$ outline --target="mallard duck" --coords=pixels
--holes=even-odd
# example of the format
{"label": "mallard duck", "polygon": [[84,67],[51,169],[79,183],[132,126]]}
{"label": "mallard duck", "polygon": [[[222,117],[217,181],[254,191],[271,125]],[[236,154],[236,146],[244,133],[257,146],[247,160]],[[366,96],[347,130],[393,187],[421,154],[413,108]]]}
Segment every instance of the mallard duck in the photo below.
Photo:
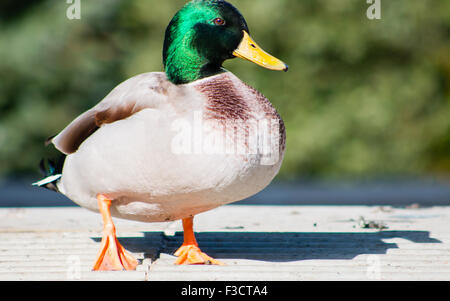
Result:
{"label": "mallard duck", "polygon": [[251,38],[246,21],[237,9],[228,2],[220,0],[196,0],[188,3],[176,13],[166,30],[163,51],[163,62],[165,71],[140,74],[118,85],[98,104],[78,117],[59,133],[48,141],[66,156],[61,172],[56,171],[34,185],[55,189],[83,207],[101,214],[104,224],[101,245],[92,270],[134,270],[139,262],[118,242],[112,217],[148,222],[183,220],[184,244],[174,253],[178,257],[175,264],[222,264],[200,250],[193,231],[193,218],[197,214],[250,197],[265,188],[279,172],[285,149],[285,130],[283,122],[276,110],[264,96],[222,67],[223,61],[237,57],[245,59],[272,70],[287,71],[287,64],[263,51]]}

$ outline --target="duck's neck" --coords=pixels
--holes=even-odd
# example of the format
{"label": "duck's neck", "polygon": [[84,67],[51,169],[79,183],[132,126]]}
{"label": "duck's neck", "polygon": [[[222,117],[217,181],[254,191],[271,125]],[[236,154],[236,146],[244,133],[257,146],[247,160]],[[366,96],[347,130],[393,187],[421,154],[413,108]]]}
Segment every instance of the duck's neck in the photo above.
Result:
{"label": "duck's neck", "polygon": [[180,51],[176,51],[173,55],[169,57],[165,64],[165,72],[168,78],[172,83],[177,84],[185,84],[193,82],[203,78],[211,76],[216,75],[225,71],[220,64],[207,62],[204,61],[198,56],[193,53],[186,52]]}

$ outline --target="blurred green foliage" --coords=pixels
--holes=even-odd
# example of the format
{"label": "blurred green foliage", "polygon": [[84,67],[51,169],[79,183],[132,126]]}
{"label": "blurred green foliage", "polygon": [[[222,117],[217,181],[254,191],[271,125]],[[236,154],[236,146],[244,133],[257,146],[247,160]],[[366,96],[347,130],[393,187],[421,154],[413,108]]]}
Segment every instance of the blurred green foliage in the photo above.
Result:
{"label": "blurred green foliage", "polygon": [[[245,16],[254,39],[266,50],[289,64],[291,70],[287,74],[269,71],[239,59],[226,62],[225,67],[262,92],[271,100],[285,120],[288,137],[287,152],[281,175],[285,177],[352,177],[390,175],[429,175],[450,174],[450,0],[382,0],[382,20],[369,20],[366,16],[367,4],[365,0],[230,0]],[[174,14],[186,2],[182,0],[81,0],[81,20],[69,20],[66,16],[67,2],[53,0],[27,1],[3,0],[0,4],[0,175],[27,174],[36,172],[38,162],[48,152],[43,144],[44,139],[58,132],[83,111],[94,105],[119,83],[139,73],[162,70],[161,54],[165,28]]]}

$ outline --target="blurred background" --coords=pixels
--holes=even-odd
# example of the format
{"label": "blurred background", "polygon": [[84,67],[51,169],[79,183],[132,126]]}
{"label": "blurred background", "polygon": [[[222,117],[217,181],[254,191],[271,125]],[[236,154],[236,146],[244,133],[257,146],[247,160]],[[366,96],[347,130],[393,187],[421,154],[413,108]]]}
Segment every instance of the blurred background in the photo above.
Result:
{"label": "blurred background", "polygon": [[[364,0],[230,0],[246,18],[253,38],[266,50],[289,64],[290,70],[285,74],[266,70],[248,62],[237,59],[226,62],[225,67],[267,96],[278,110],[286,124],[288,138],[286,157],[280,173],[273,185],[245,203],[266,202],[328,204],[356,204],[369,202],[374,204],[417,203],[450,204],[450,0],[382,0],[381,20],[369,20],[366,15],[369,4]],[[77,116],[97,103],[119,83],[139,73],[162,70],[162,49],[165,29],[171,18],[186,1],[182,0],[81,0],[81,19],[69,20],[65,14],[70,5],[66,1],[44,0],[1,0],[0,5],[0,206],[73,204],[62,196],[30,187],[30,183],[40,179],[38,164],[41,158],[48,157],[51,151],[42,144],[46,138],[57,133]]]}

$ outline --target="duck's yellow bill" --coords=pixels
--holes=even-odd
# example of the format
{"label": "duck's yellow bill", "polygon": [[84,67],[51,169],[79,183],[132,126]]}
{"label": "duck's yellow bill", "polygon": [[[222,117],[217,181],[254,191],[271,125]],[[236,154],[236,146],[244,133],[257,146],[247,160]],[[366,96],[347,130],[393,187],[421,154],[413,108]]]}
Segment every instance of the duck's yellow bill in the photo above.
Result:
{"label": "duck's yellow bill", "polygon": [[248,60],[270,70],[283,71],[287,71],[288,67],[285,63],[278,59],[267,53],[256,44],[246,31],[243,31],[244,35],[243,39],[238,47],[233,53],[234,56],[244,59]]}

